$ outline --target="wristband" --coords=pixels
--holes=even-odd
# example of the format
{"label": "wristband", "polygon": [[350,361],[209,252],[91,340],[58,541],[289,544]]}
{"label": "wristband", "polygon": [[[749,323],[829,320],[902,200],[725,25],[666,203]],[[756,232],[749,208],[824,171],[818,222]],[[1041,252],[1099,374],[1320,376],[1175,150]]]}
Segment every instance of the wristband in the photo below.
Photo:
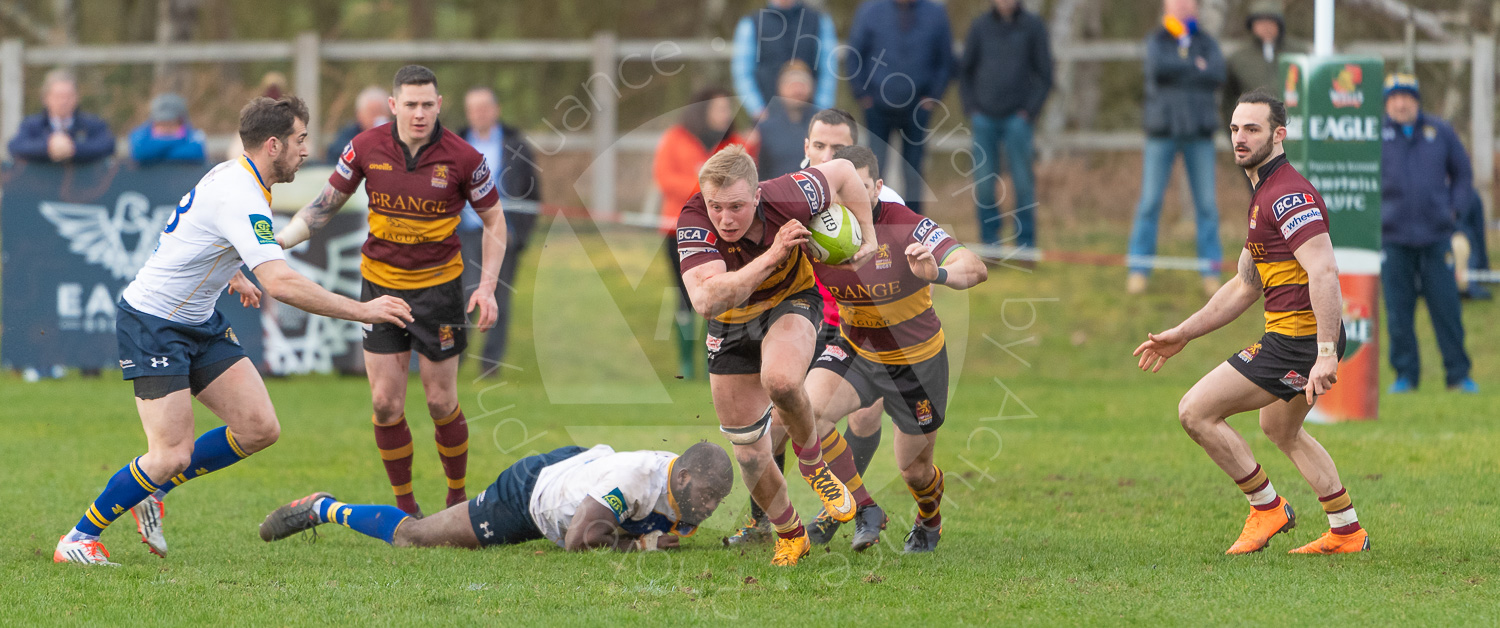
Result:
{"label": "wristband", "polygon": [[1337,344],[1334,342],[1318,342],[1318,357],[1337,357]]}
{"label": "wristband", "polygon": [[943,285],[945,285],[948,277],[948,273],[947,269],[943,267],[938,267],[937,274],[935,279],[932,283]]}

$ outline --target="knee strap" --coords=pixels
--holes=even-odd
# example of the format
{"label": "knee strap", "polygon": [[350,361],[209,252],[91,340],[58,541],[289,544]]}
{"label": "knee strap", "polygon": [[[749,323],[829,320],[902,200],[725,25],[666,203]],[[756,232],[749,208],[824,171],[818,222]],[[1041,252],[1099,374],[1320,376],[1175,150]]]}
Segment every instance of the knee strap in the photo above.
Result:
{"label": "knee strap", "polygon": [[733,445],[751,445],[762,439],[769,430],[773,406],[768,406],[766,410],[760,419],[748,426],[735,428],[721,427],[721,431]]}

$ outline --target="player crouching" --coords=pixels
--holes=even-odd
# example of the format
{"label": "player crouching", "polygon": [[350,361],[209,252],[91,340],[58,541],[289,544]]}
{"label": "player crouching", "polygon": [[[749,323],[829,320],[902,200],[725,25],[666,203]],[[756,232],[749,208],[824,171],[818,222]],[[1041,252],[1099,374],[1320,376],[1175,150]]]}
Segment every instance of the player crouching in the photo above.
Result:
{"label": "player crouching", "polygon": [[944,333],[932,305],[931,285],[943,285],[963,291],[987,280],[987,270],[982,260],[934,223],[899,203],[879,201],[882,188],[875,154],[865,146],[847,146],[833,156],[853,164],[870,199],[879,246],[874,262],[856,270],[814,262],[815,274],[839,304],[840,334],[828,344],[808,375],[806,385],[814,411],[824,458],[837,476],[848,485],[858,502],[852,548],[859,552],[875,544],[888,519],[864,487],[844,438],[835,429],[839,418],[880,401],[898,429],[893,445],[900,472],[917,503],[919,513],[905,541],[905,552],[933,552],[941,535],[940,504],[944,488],[943,473],[933,462],[936,431],[942,425],[946,409],[949,374]]}
{"label": "player crouching", "polygon": [[502,472],[490,487],[473,499],[424,518],[413,518],[395,506],[346,504],[327,493],[315,493],[274,510],[260,526],[260,537],[269,543],[325,523],[336,523],[396,546],[481,548],[493,545],[513,544],[544,538],[571,552],[606,546],[620,551],[651,550],[677,547],[679,537],[690,536],[701,522],[709,517],[732,488],[733,471],[728,455],[718,446],[699,441],[679,456],[665,451],[616,452],[605,444],[588,449],[570,446],[523,458]]}

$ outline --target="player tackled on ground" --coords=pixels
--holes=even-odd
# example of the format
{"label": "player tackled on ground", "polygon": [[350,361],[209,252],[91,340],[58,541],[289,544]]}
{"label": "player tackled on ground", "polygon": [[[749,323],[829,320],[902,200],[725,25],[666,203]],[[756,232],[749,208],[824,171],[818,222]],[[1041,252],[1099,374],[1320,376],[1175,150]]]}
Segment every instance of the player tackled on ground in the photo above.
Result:
{"label": "player tackled on ground", "polygon": [[802,473],[833,517],[846,522],[855,516],[854,502],[846,486],[829,472],[818,447],[812,411],[803,385],[814,349],[821,301],[815,289],[811,265],[802,247],[810,234],[804,223],[836,203],[847,205],[857,218],[865,237],[852,265],[869,260],[878,243],[871,221],[869,200],[851,164],[836,160],[757,184],[756,165],[741,147],[728,147],[710,158],[699,172],[700,192],[688,200],[678,221],[677,244],[684,282],[695,310],[709,319],[707,343],[711,392],[722,430],[733,444],[747,488],[768,514],[778,536],[772,564],[793,565],[811,549],[805,530],[788,499],[783,475],[773,466],[770,440],[763,438],[769,429],[772,408],[781,413]]}
{"label": "player tackled on ground", "polygon": [[[179,203],[156,248],[117,304],[116,325],[123,378],[132,382],[149,449],[116,473],[74,528],[60,539],[53,561],[113,565],[98,536],[127,509],[135,516],[142,539],[154,553],[165,557],[167,546],[161,530],[165,494],[184,482],[227,467],[275,443],[280,426],[262,380],[215,304],[226,286],[248,307],[258,307],[261,291],[239,272],[242,264],[251,269],[272,298],[314,314],[399,327],[412,320],[408,305],[398,298],[389,296],[363,303],[333,294],[290,269],[273,237],[270,204],[272,184],[291,181],[308,154],[306,124],[309,114],[302,100],[257,98],[241,110],[239,132],[246,154],[214,167]],[[193,401],[195,397],[226,424],[193,440]]]}
{"label": "player tackled on ground", "polygon": [[1284,103],[1258,90],[1240,97],[1230,124],[1236,164],[1244,169],[1253,187],[1247,243],[1240,257],[1237,277],[1223,286],[1202,309],[1174,328],[1152,335],[1135,351],[1141,368],[1155,372],[1190,341],[1230,323],[1264,294],[1266,327],[1261,340],[1231,357],[1199,381],[1179,402],[1179,420],[1187,432],[1246,495],[1252,507],[1241,534],[1226,553],[1241,554],[1263,550],[1274,535],[1295,528],[1295,513],[1285,499],[1278,495],[1244,439],[1225,420],[1232,415],[1259,409],[1261,430],[1295,465],[1317,494],[1330,522],[1330,532],[1291,553],[1327,554],[1366,551],[1370,545],[1329,453],[1302,427],[1305,418],[1318,396],[1327,392],[1336,380],[1336,372],[1345,347],[1340,288],[1325,206],[1316,189],[1288,163],[1283,151],[1287,116]]}
{"label": "player tackled on ground", "polygon": [[[306,240],[314,229],[325,226],[364,181],[369,200],[369,235],[362,249],[363,300],[394,294],[412,304],[415,323],[408,328],[382,324],[367,327],[364,334],[365,365],[371,388],[375,439],[399,508],[410,514],[421,514],[412,486],[413,439],[404,415],[411,350],[417,350],[422,385],[448,487],[446,504],[464,503],[469,428],[457,401],[458,358],[467,346],[467,313],[479,308],[479,330],[488,330],[496,320],[495,286],[506,243],[506,228],[491,171],[483,156],[458,136],[445,130],[437,119],[442,104],[434,74],[425,67],[412,65],[397,71],[389,104],[396,122],[371,128],[357,135],[345,149],[319,197],[299,212],[276,238],[288,249]],[[484,224],[480,282],[465,308],[460,243],[456,230],[465,203],[470,201]]]}
{"label": "player tackled on ground", "polygon": [[830,342],[814,363],[805,383],[814,410],[823,454],[832,471],[851,488],[858,503],[852,547],[860,552],[877,542],[888,518],[867,492],[853,460],[839,455],[848,447],[835,426],[840,417],[881,402],[899,430],[893,442],[897,465],[918,506],[918,515],[905,541],[905,552],[933,552],[942,533],[940,505],[944,487],[943,474],[933,462],[936,433],[946,414],[949,372],[944,332],[932,305],[932,284],[963,290],[982,283],[989,277],[984,262],[933,222],[899,203],[879,201],[883,187],[875,154],[865,146],[848,146],[833,156],[853,163],[874,208],[873,221],[880,243],[874,261],[856,271],[814,262],[815,274],[838,302],[841,334]]}
{"label": "player tackled on ground", "polygon": [[606,546],[622,551],[664,549],[678,546],[678,537],[690,536],[701,522],[709,517],[732,488],[733,470],[728,455],[719,447],[703,441],[688,448],[681,456],[662,451],[616,452],[604,444],[589,449],[573,446],[523,458],[502,472],[491,486],[474,499],[424,518],[415,518],[390,505],[346,505],[327,493],[315,493],[274,510],[259,527],[264,541],[278,540],[325,523],[337,523],[396,546],[452,546],[470,548],[519,543],[544,538],[571,552]]}

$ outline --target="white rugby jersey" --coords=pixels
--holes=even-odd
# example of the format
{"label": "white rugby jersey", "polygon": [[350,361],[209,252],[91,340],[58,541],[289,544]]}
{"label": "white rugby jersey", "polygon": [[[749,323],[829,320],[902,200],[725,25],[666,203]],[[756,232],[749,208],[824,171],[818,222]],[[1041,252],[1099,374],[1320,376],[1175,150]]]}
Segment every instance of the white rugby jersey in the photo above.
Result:
{"label": "white rugby jersey", "polygon": [[251,269],[265,262],[285,259],[281,247],[276,243],[270,208],[271,192],[262,175],[248,158],[242,157],[216,165],[182,198],[164,230],[152,255],[123,293],[124,300],[137,310],[179,323],[201,324],[211,317],[220,294],[243,263]]}
{"label": "white rugby jersey", "polygon": [[[573,457],[544,468],[539,475],[531,497],[529,509],[534,522],[547,539],[562,547],[573,516],[585,499],[597,500],[614,512],[620,528],[635,536],[654,531],[669,532],[677,526],[680,515],[668,482],[672,465],[679,455],[663,451],[614,452],[609,446],[600,444]],[[678,532],[687,536],[693,530],[685,525]]]}

